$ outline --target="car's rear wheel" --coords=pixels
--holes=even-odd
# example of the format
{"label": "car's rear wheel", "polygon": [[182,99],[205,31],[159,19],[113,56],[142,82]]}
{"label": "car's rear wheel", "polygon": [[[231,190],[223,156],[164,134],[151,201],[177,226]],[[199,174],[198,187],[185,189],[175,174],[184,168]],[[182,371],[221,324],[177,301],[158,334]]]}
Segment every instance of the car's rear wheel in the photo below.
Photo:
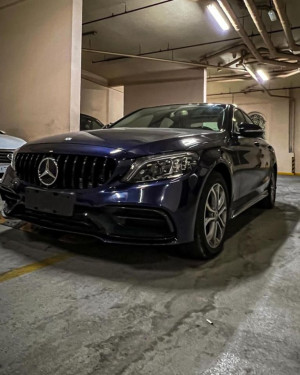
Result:
{"label": "car's rear wheel", "polygon": [[274,168],[271,173],[269,186],[268,187],[268,196],[259,202],[259,206],[262,208],[268,209],[272,209],[274,207],[276,198],[276,176]]}
{"label": "car's rear wheel", "polygon": [[195,227],[194,242],[187,246],[190,256],[194,258],[199,258],[206,259],[214,257],[222,251],[228,219],[229,206],[228,191],[226,183],[221,174],[217,172],[212,172],[207,181],[201,195],[197,215]]}

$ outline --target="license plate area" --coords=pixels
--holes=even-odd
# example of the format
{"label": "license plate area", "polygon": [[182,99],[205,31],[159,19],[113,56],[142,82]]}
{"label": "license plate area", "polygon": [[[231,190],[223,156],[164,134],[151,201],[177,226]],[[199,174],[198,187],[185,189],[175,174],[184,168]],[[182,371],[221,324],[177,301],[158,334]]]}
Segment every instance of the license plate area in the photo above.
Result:
{"label": "license plate area", "polygon": [[36,211],[63,216],[71,216],[73,215],[75,200],[75,194],[73,193],[46,191],[45,190],[28,187],[25,190],[25,208]]}

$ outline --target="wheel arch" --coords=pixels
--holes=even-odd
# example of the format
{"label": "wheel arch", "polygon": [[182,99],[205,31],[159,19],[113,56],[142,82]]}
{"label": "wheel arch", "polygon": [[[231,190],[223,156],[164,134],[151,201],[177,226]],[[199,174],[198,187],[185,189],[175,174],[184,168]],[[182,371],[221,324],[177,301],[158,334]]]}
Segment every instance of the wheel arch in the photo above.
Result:
{"label": "wheel arch", "polygon": [[197,207],[193,220],[193,228],[195,228],[197,214],[200,200],[203,190],[204,187],[209,177],[213,172],[217,172],[221,174],[225,181],[228,189],[229,204],[229,208],[231,206],[232,198],[233,187],[232,186],[232,177],[229,166],[227,166],[224,162],[220,161],[214,165],[207,173],[201,187],[201,189],[198,194]]}
{"label": "wheel arch", "polygon": [[210,174],[213,172],[218,172],[221,174],[225,181],[227,186],[228,192],[228,194],[230,201],[229,203],[231,204],[232,198],[232,180],[230,171],[228,167],[223,163],[219,163],[211,170]]}

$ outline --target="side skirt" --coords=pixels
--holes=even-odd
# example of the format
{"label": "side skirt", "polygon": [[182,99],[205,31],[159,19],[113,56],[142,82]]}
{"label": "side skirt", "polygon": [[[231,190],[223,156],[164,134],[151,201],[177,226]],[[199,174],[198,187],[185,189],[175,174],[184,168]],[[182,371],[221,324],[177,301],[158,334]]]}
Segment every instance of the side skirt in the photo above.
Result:
{"label": "side skirt", "polygon": [[231,217],[232,219],[236,217],[249,208],[257,203],[263,199],[268,196],[268,191],[265,191],[265,192],[258,196],[252,199],[238,209],[232,212]]}

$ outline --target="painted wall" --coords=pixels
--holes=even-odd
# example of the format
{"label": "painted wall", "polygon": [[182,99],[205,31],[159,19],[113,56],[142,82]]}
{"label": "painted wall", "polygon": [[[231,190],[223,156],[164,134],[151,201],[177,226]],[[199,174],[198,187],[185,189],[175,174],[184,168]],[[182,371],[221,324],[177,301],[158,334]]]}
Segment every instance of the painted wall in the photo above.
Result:
{"label": "painted wall", "polygon": [[[192,72],[193,78],[188,77],[177,80],[175,75],[169,80],[165,82],[162,80],[157,82],[141,83],[129,85],[125,85],[124,90],[124,113],[127,114],[139,108],[167,104],[190,103],[205,102],[205,87],[204,70],[197,70],[197,77],[194,71]],[[186,74],[189,74],[188,70]]]}
{"label": "painted wall", "polygon": [[[288,173],[292,173],[292,157],[295,157],[296,165],[296,172],[300,173],[300,89],[288,90],[284,90],[272,91],[273,94],[286,96],[290,95],[295,98],[295,127],[294,152],[289,152],[289,118],[290,114],[289,99],[270,97],[266,94],[261,92],[249,93],[236,93],[234,94],[226,93],[229,87],[232,92],[238,91],[248,85],[249,87],[249,81],[246,83],[208,83],[208,102],[233,103],[239,106],[248,113],[253,111],[261,113],[266,121],[266,138],[275,148],[278,161],[278,171]],[[212,96],[211,93],[224,93],[225,94]],[[288,84],[282,80],[281,85]]]}
{"label": "painted wall", "polygon": [[108,123],[112,123],[116,121],[124,116],[124,88],[123,86],[119,86],[117,87],[113,87],[109,89],[108,94]]}
{"label": "painted wall", "polygon": [[92,82],[86,79],[82,79],[81,90],[81,105],[80,109],[82,113],[95,117],[105,124],[116,121],[123,116],[124,102],[124,98],[123,87],[109,88],[94,82]]}
{"label": "painted wall", "polygon": [[28,141],[48,135],[79,129],[81,61],[82,0],[28,0],[0,10],[0,47],[1,53],[0,80],[0,129],[4,130],[9,134],[21,137]]}

